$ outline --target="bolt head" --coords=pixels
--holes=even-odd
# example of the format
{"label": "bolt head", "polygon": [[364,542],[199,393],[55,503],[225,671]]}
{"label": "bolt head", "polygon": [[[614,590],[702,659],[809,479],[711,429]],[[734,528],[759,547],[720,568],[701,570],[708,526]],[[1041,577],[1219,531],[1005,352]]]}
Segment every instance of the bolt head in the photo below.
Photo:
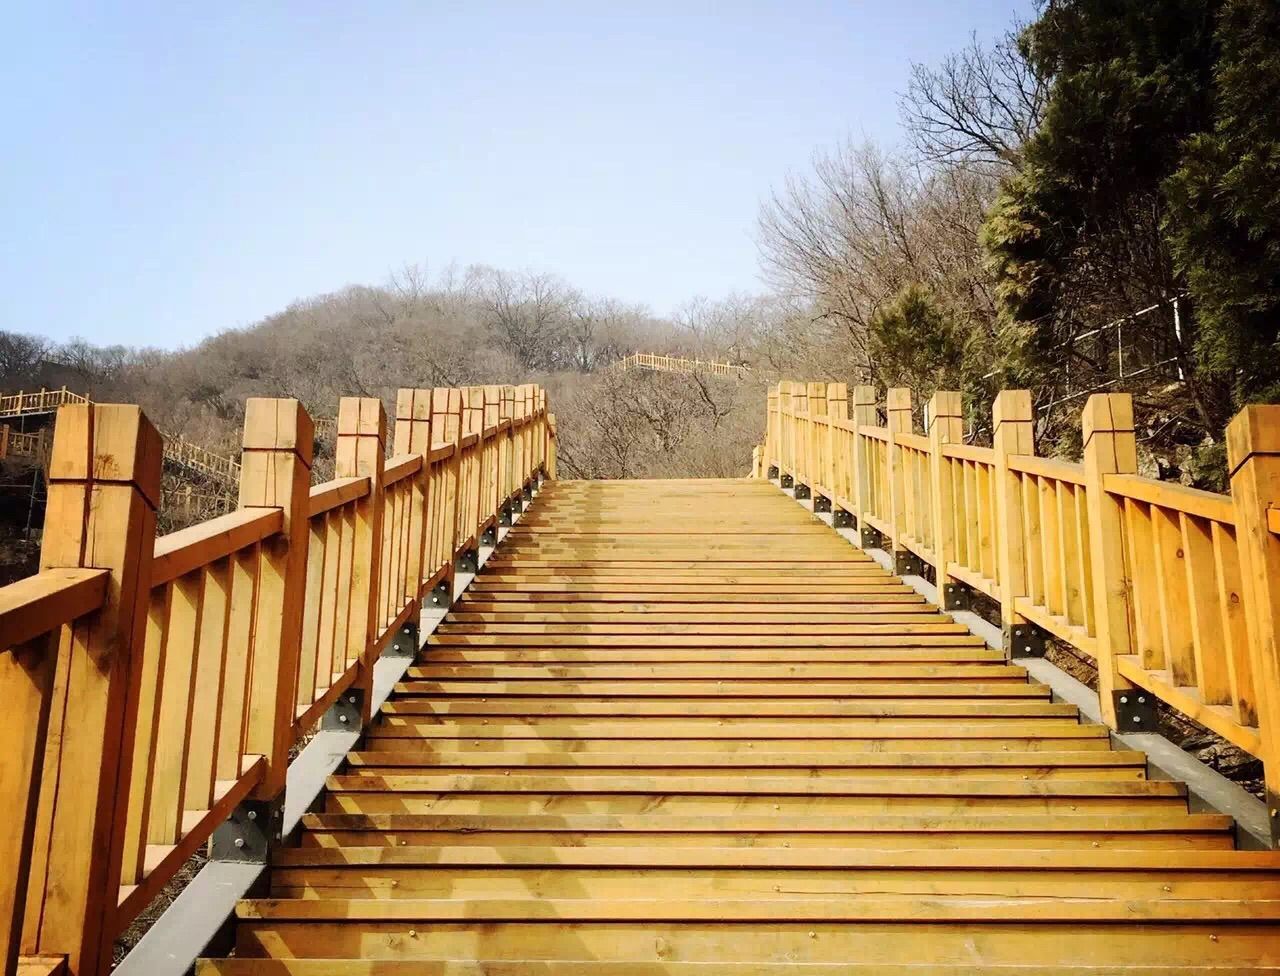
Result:
{"label": "bolt head", "polygon": [[1121,696],[1119,700],[1121,704],[1127,704],[1128,700],[1127,696]]}
{"label": "bolt head", "polygon": [[348,724],[349,720],[346,715],[340,715],[339,718],[340,723],[344,724]]}
{"label": "bolt head", "polygon": [[245,842],[243,838],[235,838],[234,842],[234,846],[239,849],[245,847]]}
{"label": "bolt head", "polygon": [[252,821],[257,819],[257,812],[254,810],[249,810],[247,813],[247,819]]}

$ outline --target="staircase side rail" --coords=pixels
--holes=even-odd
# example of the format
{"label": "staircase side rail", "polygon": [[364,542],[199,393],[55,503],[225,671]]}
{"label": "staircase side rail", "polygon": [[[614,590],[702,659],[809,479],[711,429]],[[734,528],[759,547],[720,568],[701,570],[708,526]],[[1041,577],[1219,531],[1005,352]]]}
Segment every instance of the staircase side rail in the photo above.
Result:
{"label": "staircase side rail", "polygon": [[[948,608],[961,609],[974,592],[998,603],[1010,656],[1043,653],[1045,634],[1069,644],[1097,666],[1104,716],[1111,727],[1124,732],[1156,731],[1158,699],[1265,762],[1270,817],[1280,843],[1280,677],[1276,633],[1280,617],[1280,406],[1250,406],[1230,426],[1232,493],[1206,492],[1138,475],[1131,400],[1127,394],[1094,394],[1083,409],[1084,457],[1080,462],[1036,456],[1028,392],[1003,391],[993,407],[994,447],[978,447],[962,443],[958,393],[939,392],[930,404],[928,433],[912,432],[908,391],[889,390],[883,403],[884,423],[861,387],[850,394],[849,414],[811,409],[824,391],[785,379],[768,391],[764,440],[753,468],[757,477],[779,477],[801,497],[812,490],[819,510],[831,506],[839,524],[858,526],[863,543],[893,552],[900,572],[914,571],[914,559],[933,568]],[[846,395],[843,385],[827,384],[827,403]]]}
{"label": "staircase side rail", "polygon": [[247,404],[237,510],[157,539],[155,532],[163,441],[138,407],[82,403],[61,408],[55,430],[41,574],[0,589],[0,694],[23,737],[0,765],[5,811],[19,810],[18,828],[0,839],[0,888],[7,976],[20,955],[63,958],[70,974],[106,973],[114,940],[196,851],[211,843],[214,858],[259,859],[278,838],[289,750],[319,722],[358,726],[369,718],[372,666],[383,652],[414,653],[419,610],[430,601],[447,605],[458,568],[474,565],[476,540],[527,500],[536,481],[554,472],[555,433],[543,390],[485,387],[480,400],[493,422],[466,436],[448,424],[460,390],[401,391],[408,413],[396,419],[397,454],[384,461],[388,425],[379,399],[347,397],[338,406],[335,479],[311,486],[312,421],[296,400],[257,398]]}

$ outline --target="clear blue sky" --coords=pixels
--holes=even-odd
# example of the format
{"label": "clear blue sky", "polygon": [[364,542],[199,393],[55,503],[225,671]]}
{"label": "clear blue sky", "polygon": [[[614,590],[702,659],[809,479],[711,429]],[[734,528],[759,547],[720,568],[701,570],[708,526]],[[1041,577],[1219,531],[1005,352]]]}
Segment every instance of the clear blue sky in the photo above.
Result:
{"label": "clear blue sky", "polygon": [[847,137],[897,141],[897,105],[912,60],[932,61],[965,43],[971,30],[984,38],[997,34],[1030,0],[924,0],[729,2],[333,2],[71,3],[11,0],[0,15],[0,328],[131,344],[182,346],[223,328],[247,325],[299,298],[355,283],[377,283],[406,262],[437,269],[452,261],[555,271],[587,291],[647,304],[663,315],[689,298],[761,289],[753,232],[759,201],[792,170],[802,170],[815,149]]}

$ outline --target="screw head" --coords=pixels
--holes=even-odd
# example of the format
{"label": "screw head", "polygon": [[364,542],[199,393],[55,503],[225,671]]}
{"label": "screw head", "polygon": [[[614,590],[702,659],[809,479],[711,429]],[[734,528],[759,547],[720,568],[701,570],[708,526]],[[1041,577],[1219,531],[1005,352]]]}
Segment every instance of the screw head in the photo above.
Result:
{"label": "screw head", "polygon": [[350,719],[345,715],[340,715],[339,718],[340,723],[344,724],[348,724]]}
{"label": "screw head", "polygon": [[1119,700],[1121,704],[1127,704],[1128,700],[1127,696],[1121,696]]}
{"label": "screw head", "polygon": [[254,810],[249,810],[247,813],[247,819],[252,821],[257,819],[257,812]]}
{"label": "screw head", "polygon": [[243,838],[236,837],[234,841],[234,846],[239,849],[245,847],[245,842]]}

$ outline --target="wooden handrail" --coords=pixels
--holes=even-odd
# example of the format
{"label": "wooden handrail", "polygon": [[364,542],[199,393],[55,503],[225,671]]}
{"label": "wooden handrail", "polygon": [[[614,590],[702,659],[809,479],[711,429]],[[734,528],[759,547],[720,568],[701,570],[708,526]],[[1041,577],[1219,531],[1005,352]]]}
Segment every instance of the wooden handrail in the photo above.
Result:
{"label": "wooden handrail", "polygon": [[311,487],[309,494],[308,517],[314,517],[352,501],[366,496],[371,491],[368,477],[349,477],[336,479]]}
{"label": "wooden handrail", "polygon": [[107,570],[85,569],[53,569],[44,571],[0,589],[0,654],[100,608],[103,603],[110,574]]}
{"label": "wooden handrail", "polygon": [[[1103,718],[1120,731],[1153,731],[1154,712],[1135,710],[1134,703],[1156,696],[1265,762],[1269,797],[1280,798],[1280,663],[1276,637],[1280,615],[1280,406],[1250,407],[1232,423],[1233,493],[1217,494],[1139,476],[1130,397],[1123,394],[1096,394],[1083,410],[1084,460],[1079,463],[1035,455],[1030,393],[1004,390],[993,407],[994,446],[989,448],[963,444],[959,393],[938,392],[930,404],[928,436],[911,432],[909,392],[890,389],[883,407],[889,422],[882,425],[874,388],[784,381],[769,389],[765,438],[753,470],[818,495],[860,528],[864,545],[885,547],[905,573],[919,561],[933,565],[944,601],[972,590],[997,602],[1009,652],[1022,654],[1040,631],[1072,645],[1097,665]],[[1280,842],[1280,799],[1271,802]]]}
{"label": "wooden handrail", "polygon": [[284,521],[280,509],[241,509],[156,539],[152,568],[152,586],[162,585],[279,532]]}
{"label": "wooden handrail", "polygon": [[[42,924],[32,949],[42,956],[66,956],[69,974],[99,974],[109,969],[111,942],[241,803],[279,804],[291,749],[338,697],[358,689],[370,701],[373,664],[400,628],[413,623],[428,596],[448,602],[459,556],[470,558],[481,537],[520,504],[537,478],[555,476],[555,430],[542,389],[530,386],[401,391],[395,430],[397,454],[385,462],[386,420],[380,400],[343,397],[335,420],[337,478],[311,487],[312,421],[296,400],[252,399],[246,409],[243,462],[236,463],[241,509],[175,533],[154,536],[164,442],[137,408],[75,401],[59,415],[50,462],[50,494],[41,574],[0,589],[0,701],[23,736],[4,766],[5,795],[19,798],[18,827],[0,837],[0,956],[11,969],[30,898],[38,899]],[[60,648],[76,681],[54,686],[50,647]],[[46,740],[43,723],[53,708],[77,719]],[[70,637],[64,631],[82,617],[93,622]],[[57,851],[33,862],[32,849]],[[110,457],[111,464],[85,464],[90,457]],[[53,777],[40,789],[39,769]]]}

